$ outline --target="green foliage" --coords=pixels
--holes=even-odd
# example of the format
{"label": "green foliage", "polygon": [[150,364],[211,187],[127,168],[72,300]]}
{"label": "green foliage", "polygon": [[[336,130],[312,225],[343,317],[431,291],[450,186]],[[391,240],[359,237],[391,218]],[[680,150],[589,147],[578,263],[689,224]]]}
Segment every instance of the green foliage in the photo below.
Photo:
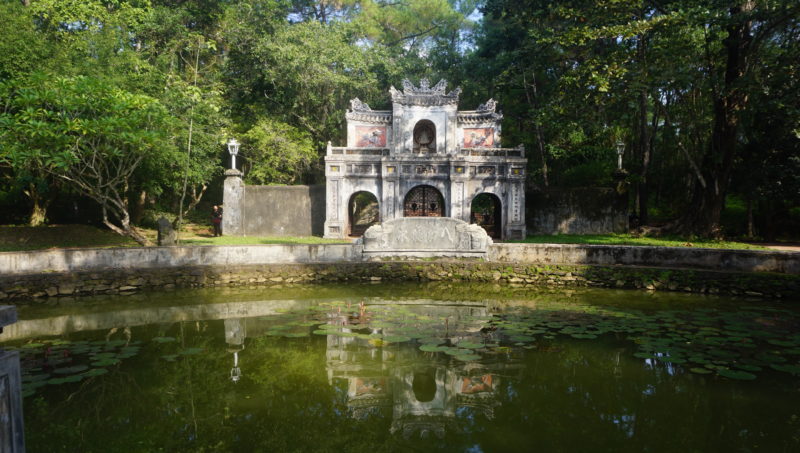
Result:
{"label": "green foliage", "polygon": [[[132,175],[143,161],[157,159],[159,151],[169,146],[167,133],[170,123],[170,118],[165,108],[155,99],[119,89],[102,80],[86,77],[56,77],[38,72],[26,80],[12,80],[0,83],[0,98],[6,100],[5,110],[0,116],[0,139],[4,152],[1,158],[15,167],[27,166],[39,169],[62,180],[82,194],[98,202],[103,210],[103,221],[114,230],[114,220],[118,222],[119,231],[141,240],[132,233],[126,204],[124,200]],[[115,219],[108,219],[109,212]]]}
{"label": "green foliage", "polygon": [[265,118],[256,122],[254,126],[244,134],[241,155],[246,159],[245,170],[245,181],[250,184],[290,184],[296,181],[298,176],[304,173],[316,159],[316,151],[309,134],[290,125],[270,118]]}

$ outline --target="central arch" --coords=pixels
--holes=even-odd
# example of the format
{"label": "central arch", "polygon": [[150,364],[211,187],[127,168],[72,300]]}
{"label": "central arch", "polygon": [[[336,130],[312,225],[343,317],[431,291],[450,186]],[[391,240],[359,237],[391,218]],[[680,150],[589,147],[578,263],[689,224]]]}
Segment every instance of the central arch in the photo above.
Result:
{"label": "central arch", "polygon": [[439,190],[429,185],[421,185],[413,188],[405,195],[403,213],[404,217],[445,217],[444,198]]}

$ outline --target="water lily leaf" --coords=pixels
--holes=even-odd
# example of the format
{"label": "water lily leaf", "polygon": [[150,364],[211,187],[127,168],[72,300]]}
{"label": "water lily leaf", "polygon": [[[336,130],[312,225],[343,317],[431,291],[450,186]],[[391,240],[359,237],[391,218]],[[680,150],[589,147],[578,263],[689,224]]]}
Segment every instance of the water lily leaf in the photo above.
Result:
{"label": "water lily leaf", "polygon": [[44,346],[44,343],[32,342],[31,343],[27,343],[23,345],[20,346],[21,348],[26,349],[30,349],[42,347]]}
{"label": "water lily leaf", "polygon": [[156,337],[151,340],[157,343],[164,343],[175,342],[177,338],[171,337]]}
{"label": "water lily leaf", "polygon": [[283,334],[284,337],[289,338],[295,338],[308,337],[310,333],[306,332],[295,332],[293,333],[287,333]]}
{"label": "water lily leaf", "polygon": [[752,380],[756,378],[756,375],[745,371],[732,370],[728,369],[721,369],[716,371],[718,374],[724,377],[737,380]]}
{"label": "water lily leaf", "polygon": [[332,333],[328,330],[318,329],[316,331],[315,329],[312,333],[316,335],[328,335]]}
{"label": "water lily leaf", "polygon": [[46,380],[50,375],[46,373],[45,374],[41,374],[31,375],[30,374],[22,375],[21,378],[23,385],[28,385],[26,384],[30,383]]}
{"label": "water lily leaf", "polygon": [[410,340],[411,340],[411,338],[407,336],[397,335],[388,335],[390,336],[386,336],[382,339],[386,342],[393,343],[397,343],[406,342]]}
{"label": "water lily leaf", "polygon": [[713,372],[709,369],[705,368],[694,367],[689,369],[689,371],[699,374],[710,374]]}
{"label": "water lily leaf", "polygon": [[744,364],[736,364],[735,367],[742,370],[752,372],[757,372],[762,370],[763,369],[759,366]]}
{"label": "water lily leaf", "polygon": [[105,359],[97,360],[91,363],[91,366],[96,367],[103,367],[113,365],[120,363],[120,360],[116,358],[103,358]]}
{"label": "water lily leaf", "polygon": [[770,367],[778,371],[789,373],[795,375],[800,375],[800,365],[795,365],[771,364]]}
{"label": "water lily leaf", "polygon": [[169,355],[162,355],[161,358],[167,361],[174,362],[179,356],[176,354],[171,354]]}
{"label": "water lily leaf", "polygon": [[573,333],[575,334],[571,334],[571,337],[578,339],[593,339],[597,338],[597,335],[586,333]]}
{"label": "water lily leaf", "polygon": [[203,350],[202,348],[191,347],[193,348],[187,348],[179,352],[180,355],[195,355],[200,353],[204,351]]}
{"label": "water lily leaf", "polygon": [[441,350],[440,347],[432,344],[423,344],[419,346],[419,350],[423,351],[424,352],[437,352]]}
{"label": "water lily leaf", "polygon": [[481,356],[477,354],[459,354],[454,356],[455,359],[463,361],[474,361],[480,359]]}
{"label": "water lily leaf", "polygon": [[465,341],[461,341],[456,345],[460,348],[471,349],[479,349],[484,347],[484,344]]}
{"label": "water lily leaf", "polygon": [[89,367],[85,365],[75,365],[75,366],[56,369],[52,371],[57,374],[72,374],[81,372],[87,370]]}
{"label": "water lily leaf", "polygon": [[104,368],[92,368],[82,373],[82,376],[87,377],[93,377],[103,375],[108,373],[108,369]]}

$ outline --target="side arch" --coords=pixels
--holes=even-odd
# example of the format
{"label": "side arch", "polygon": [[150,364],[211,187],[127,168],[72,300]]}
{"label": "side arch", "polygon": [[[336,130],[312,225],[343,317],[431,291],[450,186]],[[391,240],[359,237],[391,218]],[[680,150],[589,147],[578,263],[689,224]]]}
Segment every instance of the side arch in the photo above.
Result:
{"label": "side arch", "polygon": [[478,225],[485,229],[488,235],[493,238],[498,239],[502,238],[503,229],[502,208],[502,203],[499,197],[493,193],[483,192],[472,198],[470,212],[470,222]]}
{"label": "side arch", "polygon": [[378,199],[373,193],[365,190],[355,191],[350,197],[347,206],[348,235],[352,237],[361,237],[369,227],[380,222],[380,207]]}

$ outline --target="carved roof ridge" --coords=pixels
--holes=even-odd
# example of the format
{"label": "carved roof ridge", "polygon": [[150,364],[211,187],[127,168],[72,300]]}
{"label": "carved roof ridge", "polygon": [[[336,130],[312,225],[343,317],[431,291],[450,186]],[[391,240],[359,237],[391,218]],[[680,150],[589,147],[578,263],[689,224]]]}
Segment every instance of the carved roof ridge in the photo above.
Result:
{"label": "carved roof ridge", "polygon": [[403,79],[402,84],[403,90],[398,90],[393,86],[390,87],[390,91],[393,102],[397,102],[402,104],[427,106],[436,105],[446,105],[457,104],[462,88],[458,87],[450,92],[446,93],[447,83],[446,79],[442,79],[432,87],[427,78],[422,78],[418,87],[413,84],[409,79]]}

